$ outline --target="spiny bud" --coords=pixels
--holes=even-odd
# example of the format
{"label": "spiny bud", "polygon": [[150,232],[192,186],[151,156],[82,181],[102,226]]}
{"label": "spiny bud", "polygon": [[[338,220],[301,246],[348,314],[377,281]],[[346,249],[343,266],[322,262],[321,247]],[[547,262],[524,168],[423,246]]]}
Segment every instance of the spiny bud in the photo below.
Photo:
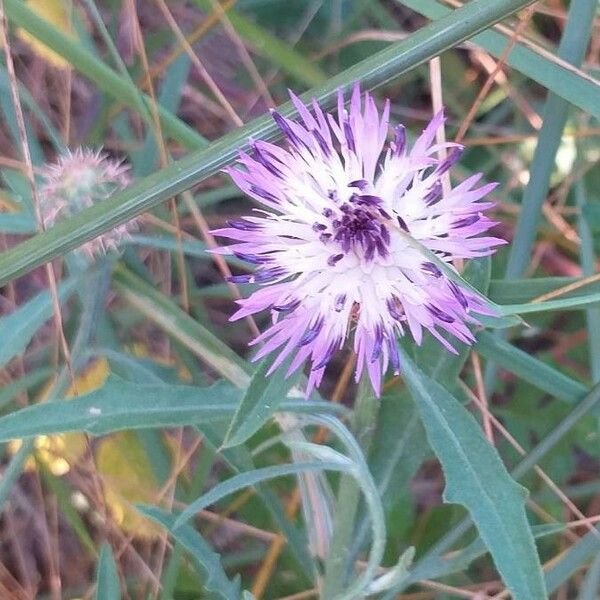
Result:
{"label": "spiny bud", "polygon": [[[58,159],[56,163],[46,165],[43,172],[43,183],[39,189],[40,208],[44,229],[54,225],[56,221],[69,218],[89,207],[108,198],[113,194],[125,188],[130,181],[129,171],[128,167],[100,152],[80,148],[73,152],[69,151]],[[136,227],[136,222],[130,221],[117,227],[82,245],[80,249],[90,258],[116,248],[123,240],[128,238],[130,230]]]}

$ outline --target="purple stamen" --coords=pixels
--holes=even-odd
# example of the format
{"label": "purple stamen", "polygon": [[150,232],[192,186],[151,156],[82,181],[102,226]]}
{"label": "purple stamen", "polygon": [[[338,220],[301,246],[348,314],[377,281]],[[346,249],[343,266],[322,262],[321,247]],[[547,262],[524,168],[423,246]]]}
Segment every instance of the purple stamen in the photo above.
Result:
{"label": "purple stamen", "polygon": [[377,324],[375,334],[375,342],[373,348],[372,354],[371,355],[370,362],[374,362],[379,359],[382,351],[383,341],[384,338],[382,329],[380,325]]}
{"label": "purple stamen", "polygon": [[274,195],[260,187],[255,185],[250,186],[250,191],[256,195],[268,201],[275,203],[279,203],[278,198]]}
{"label": "purple stamen", "polygon": [[466,217],[454,222],[452,226],[454,228],[459,228],[471,226],[475,223],[480,219],[479,215],[473,215]]}
{"label": "purple stamen", "polygon": [[453,294],[462,307],[466,310],[468,308],[469,304],[467,299],[463,293],[460,289],[454,282],[450,281],[449,286]]}
{"label": "purple stamen", "polygon": [[349,150],[356,153],[356,149],[354,137],[352,129],[348,121],[344,121],[343,125],[344,133],[347,143]]}
{"label": "purple stamen", "polygon": [[438,164],[436,171],[437,176],[440,176],[449,170],[460,158],[464,150],[464,146],[460,146],[452,149],[448,156]]}
{"label": "purple stamen", "polygon": [[343,309],[345,305],[347,296],[345,295],[347,294],[338,294],[335,299],[334,306],[334,310],[337,312],[341,312]]}
{"label": "purple stamen", "polygon": [[262,225],[255,223],[250,222],[242,219],[238,220],[231,220],[226,223],[230,226],[235,229],[245,231],[257,231],[261,229]]}
{"label": "purple stamen", "polygon": [[321,330],[323,326],[324,322],[324,318],[320,317],[313,326],[306,330],[298,343],[299,346],[303,346],[308,344],[312,342],[317,337]]}
{"label": "purple stamen", "polygon": [[387,342],[388,346],[389,354],[390,361],[395,375],[399,374],[400,370],[400,360],[398,350],[397,341],[392,333],[388,338]]}
{"label": "purple stamen", "polygon": [[409,229],[406,223],[402,217],[398,215],[397,216],[397,220],[401,229],[408,233],[409,231]]}
{"label": "purple stamen", "polygon": [[262,256],[254,254],[238,252],[237,250],[232,253],[239,259],[256,265],[271,262],[272,259],[270,257]]}
{"label": "purple stamen", "polygon": [[452,316],[444,312],[435,306],[431,305],[426,305],[426,309],[434,316],[441,321],[447,323],[452,323],[456,320]]}
{"label": "purple stamen", "polygon": [[293,131],[291,127],[287,122],[285,118],[275,110],[271,110],[271,114],[277,125],[292,144],[297,148],[304,145],[302,141]]}
{"label": "purple stamen", "polygon": [[274,305],[273,304],[272,309],[278,312],[289,312],[293,310],[298,307],[301,303],[299,299],[294,299],[287,303],[282,305]]}
{"label": "purple stamen", "polygon": [[225,279],[230,282],[236,284],[241,284],[250,283],[254,281],[254,275],[237,275],[235,276],[230,276]]}
{"label": "purple stamen", "polygon": [[332,152],[331,148],[329,146],[319,131],[314,128],[311,132],[325,156],[330,157]]}
{"label": "purple stamen", "polygon": [[443,189],[441,183],[437,180],[429,191],[423,198],[425,205],[429,207],[433,205],[441,200],[442,196]]}
{"label": "purple stamen", "polygon": [[330,256],[327,260],[327,264],[330,266],[335,266],[335,264],[341,260],[345,255],[340,253],[335,255]]}
{"label": "purple stamen", "polygon": [[434,263],[430,262],[426,262],[421,265],[423,270],[424,271],[432,275],[437,278],[441,277],[442,276],[442,272],[441,271]]}
{"label": "purple stamen", "polygon": [[364,179],[360,179],[352,181],[348,185],[348,187],[353,187],[357,188],[362,191],[367,187],[368,187],[368,182]]}
{"label": "purple stamen", "polygon": [[274,268],[268,269],[260,271],[255,274],[254,279],[257,283],[264,283],[272,281],[284,275],[286,271],[280,267],[276,267]]}
{"label": "purple stamen", "polygon": [[404,125],[399,125],[395,127],[394,149],[394,154],[397,156],[403,153],[406,143],[406,133]]}
{"label": "purple stamen", "polygon": [[255,144],[253,148],[255,155],[256,160],[264,167],[274,176],[279,178],[283,176],[282,172],[273,164]]}
{"label": "purple stamen", "polygon": [[323,357],[318,364],[312,366],[310,371],[317,371],[323,368],[328,364],[332,357],[335,352],[337,345],[334,341],[328,347]]}
{"label": "purple stamen", "polygon": [[390,314],[395,320],[404,320],[403,308],[400,302],[395,298],[388,298],[386,302],[387,307]]}

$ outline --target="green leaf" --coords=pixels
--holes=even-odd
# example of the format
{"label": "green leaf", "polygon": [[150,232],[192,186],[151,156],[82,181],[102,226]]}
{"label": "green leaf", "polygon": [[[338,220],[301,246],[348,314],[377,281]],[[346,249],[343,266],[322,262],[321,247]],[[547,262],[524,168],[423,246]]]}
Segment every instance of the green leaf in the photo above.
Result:
{"label": "green leaf", "polygon": [[278,409],[285,400],[289,390],[293,387],[299,378],[301,371],[297,370],[295,374],[286,378],[286,365],[279,366],[272,375],[267,375],[273,361],[269,359],[264,361],[253,377],[231,422],[223,443],[223,447],[230,447],[245,443],[254,433],[259,430]]}
{"label": "green leaf", "polygon": [[[75,431],[86,431],[94,436],[127,429],[184,426],[189,424],[212,423],[231,419],[238,408],[241,392],[228,383],[221,381],[205,388],[181,385],[146,384],[130,383],[113,375],[97,390],[69,401],[38,404],[14,412],[0,419],[0,441]],[[339,408],[332,404],[323,402],[316,403],[303,400],[295,402],[286,401],[280,404],[281,410],[293,412],[339,412]]]}
{"label": "green leaf", "polygon": [[[41,292],[32,299],[20,306],[12,313],[0,319],[0,366],[4,365],[16,356],[23,352],[35,334],[53,315],[53,306],[51,293],[47,290]],[[58,296],[60,301],[64,301],[69,298],[76,288],[77,279],[73,278],[61,283],[58,287]]]}
{"label": "green leaf", "polygon": [[444,496],[445,501],[461,504],[469,511],[485,544],[489,549],[500,574],[516,600],[543,599],[547,597],[544,587],[541,568],[530,527],[525,514],[525,503],[526,491],[511,478],[496,451],[486,440],[474,418],[441,386],[418,369],[406,354],[402,351],[404,379],[419,408],[429,441],[444,470],[446,481]]}
{"label": "green leaf", "polygon": [[201,576],[204,588],[207,594],[202,596],[213,600],[239,600],[241,596],[241,590],[239,576],[232,580],[228,577],[223,569],[219,555],[215,553],[206,541],[193,527],[186,525],[175,528],[176,516],[155,507],[138,505],[136,508],[143,514],[164,526],[175,539],[191,556],[197,571]]}
{"label": "green leaf", "polygon": [[[97,204],[58,224],[46,232],[37,235],[0,256],[0,285],[66,252],[131,219],[213,175],[235,159],[240,149],[247,148],[249,138],[271,141],[279,136],[277,126],[269,116],[265,115],[226,135],[205,149],[195,152],[159,171],[142,179],[104,202]],[[531,3],[533,0],[488,0],[484,2],[468,3],[447,17],[420,29],[405,40],[392,45],[333,77],[323,85],[304,94],[303,100],[316,98],[326,109],[335,103],[338,89],[347,91],[359,80],[365,89],[376,87],[396,78],[444,51],[465,40]],[[9,15],[15,22],[39,36],[44,25],[39,18],[31,19],[31,12],[19,0],[7,0],[5,4]],[[280,106],[281,115],[288,116],[296,115],[292,102]],[[77,55],[77,49],[69,48],[68,55]],[[54,50],[60,51],[59,45],[50,43]],[[89,53],[85,53],[85,62],[89,63]],[[35,21],[36,33],[31,27]],[[60,39],[64,49],[65,40]]]}
{"label": "green leaf", "polygon": [[121,597],[120,583],[116,565],[111,548],[108,544],[104,543],[101,548],[96,580],[97,584],[95,600],[114,600]]}
{"label": "green leaf", "polygon": [[174,524],[174,528],[180,528],[197,513],[225,497],[240,490],[275,478],[303,473],[309,471],[328,471],[349,472],[354,468],[351,461],[342,462],[337,460],[334,461],[303,462],[266,467],[257,469],[234,476],[227,480],[216,485],[208,492],[190,504],[177,518]]}

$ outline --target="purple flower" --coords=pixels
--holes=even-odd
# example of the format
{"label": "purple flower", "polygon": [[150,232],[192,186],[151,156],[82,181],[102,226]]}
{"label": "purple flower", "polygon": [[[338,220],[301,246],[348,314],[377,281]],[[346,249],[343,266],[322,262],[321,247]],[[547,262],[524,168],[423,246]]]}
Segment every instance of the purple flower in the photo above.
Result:
{"label": "purple flower", "polygon": [[441,146],[433,141],[445,118],[438,112],[411,148],[407,148],[404,127],[396,126],[392,142],[388,143],[389,101],[380,114],[370,94],[362,96],[356,84],[348,112],[341,91],[338,95],[338,117],[325,114],[314,99],[311,113],[294,94],[290,95],[303,121],[292,121],[273,111],[273,117],[287,139],[287,149],[262,141],[252,142],[252,156],[241,151],[238,166],[227,171],[241,189],[263,206],[253,214],[215,232],[236,242],[220,250],[256,265],[255,274],[232,277],[233,281],[261,283],[262,287],[242,301],[232,321],[265,310],[272,311],[273,324],[251,343],[263,345],[254,359],[278,351],[271,370],[275,369],[288,357],[293,355],[288,374],[310,360],[309,392],[321,381],[327,363],[351,334],[357,358],[356,380],[366,368],[376,394],[380,393],[382,376],[390,364],[396,374],[400,370],[396,336],[409,332],[419,345],[425,328],[450,351],[456,351],[440,332],[444,330],[466,344],[474,339],[466,323],[477,324],[474,313],[490,314],[484,300],[453,282],[423,253],[423,246],[451,267],[452,259],[490,255],[503,240],[481,235],[496,223],[482,214],[494,204],[480,201],[496,184],[477,186],[482,174],[473,175],[444,195],[440,178],[459,158],[463,147],[453,143],[443,144],[449,155],[443,160],[437,157]]}

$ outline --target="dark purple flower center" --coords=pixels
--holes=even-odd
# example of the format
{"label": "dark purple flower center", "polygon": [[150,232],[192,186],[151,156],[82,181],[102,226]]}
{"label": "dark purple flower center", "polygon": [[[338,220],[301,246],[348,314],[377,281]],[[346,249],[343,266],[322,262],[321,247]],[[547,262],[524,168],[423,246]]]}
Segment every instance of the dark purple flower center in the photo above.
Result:
{"label": "dark purple flower center", "polygon": [[[363,256],[365,260],[370,261],[377,255],[385,258],[389,253],[390,235],[388,229],[382,219],[389,221],[390,217],[382,207],[382,199],[374,195],[354,193],[348,200],[339,206],[339,213],[326,208],[322,215],[329,219],[329,224],[315,223],[313,229],[319,232],[321,241],[327,244],[331,242],[337,243],[336,253],[327,262],[332,266],[352,250]],[[352,182],[351,187],[364,188],[357,182]],[[330,194],[331,198],[335,201],[337,194]]]}

